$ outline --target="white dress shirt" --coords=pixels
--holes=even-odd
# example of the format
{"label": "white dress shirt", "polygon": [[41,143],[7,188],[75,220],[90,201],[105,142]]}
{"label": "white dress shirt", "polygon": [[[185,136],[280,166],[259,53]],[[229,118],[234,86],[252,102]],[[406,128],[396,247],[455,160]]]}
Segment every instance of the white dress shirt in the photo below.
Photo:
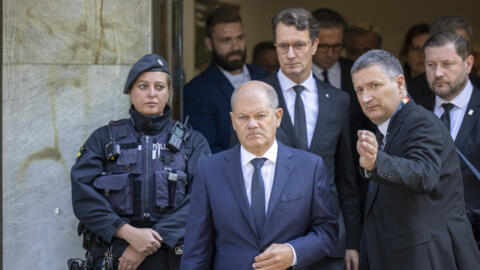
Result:
{"label": "white dress shirt", "polygon": [[[310,147],[313,135],[317,120],[318,112],[318,91],[316,82],[311,71],[309,77],[305,81],[299,84],[306,88],[301,93],[301,97],[304,105],[305,111],[306,123],[307,131],[308,147]],[[287,109],[289,114],[291,118],[292,124],[295,125],[294,121],[295,117],[294,113],[295,111],[295,105],[296,93],[293,87],[298,84],[289,79],[286,75],[285,76],[280,68],[277,75],[284,96]]]}
{"label": "white dress shirt", "polygon": [[[337,61],[334,65],[327,69],[329,81],[331,85],[339,89],[341,89],[341,67],[339,61]],[[312,63],[312,71],[317,78],[325,82],[325,77],[324,79],[322,72],[325,70],[316,65],[316,64]]]}
{"label": "white dress shirt", "polygon": [[251,80],[251,77],[247,68],[245,64],[244,64],[242,68],[242,72],[238,74],[232,74],[227,71],[226,71],[219,66],[217,64],[217,66],[220,70],[225,76],[232,85],[234,89],[236,89],[241,85],[246,82]]}
{"label": "white dress shirt", "polygon": [[473,91],[473,87],[469,79],[466,86],[462,91],[461,91],[459,95],[450,101],[445,101],[436,95],[435,98],[435,103],[434,112],[436,116],[440,118],[444,112],[444,108],[442,106],[443,103],[450,103],[454,105],[450,112],[450,132],[453,140],[455,140],[460,128],[470,100]]}
{"label": "white dress shirt", "polygon": [[257,156],[249,152],[241,145],[240,153],[242,170],[245,187],[249,204],[251,205],[251,187],[252,177],[254,170],[254,166],[251,164],[251,160],[262,157],[267,159],[263,165],[261,171],[264,183],[265,197],[265,213],[267,213],[268,208],[268,204],[273,184],[278,148],[278,144],[275,140],[271,147],[261,156]]}
{"label": "white dress shirt", "polygon": [[[265,199],[265,214],[267,214],[268,206],[272,188],[274,180],[275,169],[277,158],[278,148],[278,144],[276,140],[275,140],[271,147],[261,156],[257,156],[249,152],[241,145],[240,152],[240,157],[244,183],[249,204],[251,206],[251,188],[252,176],[254,171],[254,167],[251,163],[251,160],[258,158],[267,158],[261,169],[261,172],[264,183]],[[294,256],[292,266],[297,264],[297,258],[295,250],[290,244],[286,243],[292,250]]]}
{"label": "white dress shirt", "polygon": [[385,138],[388,130],[389,123],[391,119],[390,117],[389,119],[388,119],[384,122],[378,125],[377,126],[378,129]]}

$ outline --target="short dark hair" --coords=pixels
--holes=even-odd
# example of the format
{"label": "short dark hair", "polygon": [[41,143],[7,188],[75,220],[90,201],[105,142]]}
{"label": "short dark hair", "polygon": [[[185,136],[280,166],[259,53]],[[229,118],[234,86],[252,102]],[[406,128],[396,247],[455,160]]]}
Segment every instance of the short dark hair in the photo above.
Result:
{"label": "short dark hair", "polygon": [[314,18],[310,12],[302,8],[290,8],[281,11],[273,17],[272,22],[274,40],[276,40],[276,27],[280,22],[288,26],[295,26],[297,30],[303,31],[304,30],[308,30],[310,39],[313,41],[317,38],[319,30],[319,26],[318,21]]}
{"label": "short dark hair", "polygon": [[377,44],[376,48],[381,48],[382,42],[382,35],[380,29],[374,25],[369,23],[360,23],[352,25],[348,28],[346,39],[348,40],[348,38],[355,35],[362,35],[369,34],[373,36]]}
{"label": "short dark hair", "polygon": [[239,12],[239,8],[234,6],[226,5],[222,5],[211,12],[208,16],[206,22],[206,37],[212,37],[213,28],[217,25],[223,23],[231,23],[242,22]]}
{"label": "short dark hair", "polygon": [[432,36],[428,39],[424,45],[424,51],[429,47],[438,47],[446,45],[450,43],[454,43],[457,54],[464,60],[470,55],[470,44],[465,38],[454,32],[441,32]]}
{"label": "short dark hair", "polygon": [[367,52],[360,56],[354,63],[351,69],[351,73],[352,75],[357,72],[363,69],[374,65],[378,65],[389,78],[392,82],[398,75],[403,75],[403,70],[401,65],[398,59],[390,53],[386,51],[378,49],[374,49]]}
{"label": "short dark hair", "polygon": [[319,28],[334,28],[341,27],[343,31],[344,37],[347,30],[347,24],[343,17],[337,12],[331,9],[325,8],[319,8],[312,12],[313,17],[319,22]]}
{"label": "short dark hair", "polygon": [[253,50],[253,61],[255,61],[259,59],[262,52],[269,50],[271,50],[275,51],[275,47],[273,42],[271,41],[263,41],[261,42],[260,42],[256,45],[255,46]]}
{"label": "short dark hair", "polygon": [[467,19],[459,16],[449,15],[444,15],[436,18],[431,25],[430,30],[430,35],[432,36],[438,33],[443,32],[454,32],[455,30],[462,29],[466,31],[471,41],[472,40],[473,34],[472,26]]}

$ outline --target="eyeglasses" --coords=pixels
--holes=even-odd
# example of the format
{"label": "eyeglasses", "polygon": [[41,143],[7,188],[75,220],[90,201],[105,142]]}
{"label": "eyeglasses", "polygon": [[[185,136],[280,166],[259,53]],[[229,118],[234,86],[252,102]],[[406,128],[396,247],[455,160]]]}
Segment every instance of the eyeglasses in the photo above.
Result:
{"label": "eyeglasses", "polygon": [[304,41],[296,41],[298,42],[290,43],[275,43],[274,45],[278,50],[281,54],[286,54],[289,50],[290,46],[293,48],[296,53],[301,53],[305,51],[309,43],[308,43]]}
{"label": "eyeglasses", "polygon": [[337,53],[341,51],[343,49],[344,45],[345,44],[340,43],[338,44],[331,45],[325,44],[318,44],[317,49],[320,52],[328,52],[331,48],[333,52]]}

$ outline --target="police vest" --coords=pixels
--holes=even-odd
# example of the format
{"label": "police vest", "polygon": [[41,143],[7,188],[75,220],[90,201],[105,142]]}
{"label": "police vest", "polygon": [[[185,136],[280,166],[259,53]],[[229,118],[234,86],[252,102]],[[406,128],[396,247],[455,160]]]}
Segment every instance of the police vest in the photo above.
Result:
{"label": "police vest", "polygon": [[190,154],[184,143],[178,152],[171,151],[165,147],[175,121],[170,121],[160,133],[151,136],[136,132],[130,120],[125,119],[109,123],[112,138],[120,147],[120,154],[116,160],[107,160],[104,165],[105,170],[102,175],[96,178],[93,184],[106,198],[119,216],[125,217],[132,221],[147,221],[156,222],[167,211],[178,205],[185,198],[187,183],[187,161]]}

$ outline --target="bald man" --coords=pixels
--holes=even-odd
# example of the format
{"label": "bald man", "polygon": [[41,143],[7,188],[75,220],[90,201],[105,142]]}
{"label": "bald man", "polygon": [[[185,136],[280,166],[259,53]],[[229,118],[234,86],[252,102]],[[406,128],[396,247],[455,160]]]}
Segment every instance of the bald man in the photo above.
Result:
{"label": "bald man", "polygon": [[185,240],[185,247],[181,265],[181,269],[285,269],[291,266],[304,267],[327,255],[335,246],[338,230],[336,220],[330,204],[329,182],[326,167],[321,157],[285,146],[276,140],[276,129],[280,126],[283,110],[278,107],[278,98],[274,89],[264,82],[251,81],[244,84],[233,93],[231,101],[232,112],[230,113],[232,124],[240,143],[231,149],[212,155],[198,165],[193,182],[192,199]]}

